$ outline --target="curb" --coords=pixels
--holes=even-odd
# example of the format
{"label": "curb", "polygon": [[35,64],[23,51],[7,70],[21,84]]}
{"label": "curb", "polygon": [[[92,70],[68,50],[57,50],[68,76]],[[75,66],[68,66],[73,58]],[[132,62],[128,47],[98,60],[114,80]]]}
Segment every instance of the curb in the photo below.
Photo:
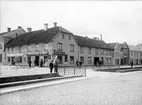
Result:
{"label": "curb", "polygon": [[84,75],[79,75],[75,76],[71,76],[57,77],[50,78],[38,79],[33,80],[21,81],[8,83],[0,84],[0,88],[10,87],[15,86],[24,85],[34,83],[40,82],[51,81],[63,79],[73,78],[77,77],[81,77]]}

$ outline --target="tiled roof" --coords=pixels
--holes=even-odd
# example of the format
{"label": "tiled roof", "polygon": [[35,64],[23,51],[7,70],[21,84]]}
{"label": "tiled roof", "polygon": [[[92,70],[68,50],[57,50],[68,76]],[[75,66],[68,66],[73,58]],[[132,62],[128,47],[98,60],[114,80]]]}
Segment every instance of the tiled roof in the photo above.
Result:
{"label": "tiled roof", "polygon": [[128,45],[129,49],[133,51],[142,51],[139,47],[131,45]]}
{"label": "tiled roof", "polygon": [[109,47],[110,46],[113,50],[114,48],[115,47],[117,43],[108,43]]}
{"label": "tiled roof", "polygon": [[25,32],[26,31],[22,28],[18,29],[16,29],[9,32],[6,32],[0,33],[0,36],[5,36],[3,37],[8,36],[10,37],[10,35],[19,31],[21,31]]}
{"label": "tiled roof", "polygon": [[113,50],[111,47],[102,40],[98,40],[84,37],[76,35],[73,35],[75,40],[76,40],[77,44],[82,47],[96,48],[110,49]]}
{"label": "tiled roof", "polygon": [[26,45],[40,43],[47,43],[53,39],[59,32],[70,34],[72,34],[72,33],[63,28],[59,26],[57,27],[50,28],[46,31],[42,30],[34,31],[22,34],[19,36],[10,41],[7,45],[7,47],[12,47],[22,45]]}

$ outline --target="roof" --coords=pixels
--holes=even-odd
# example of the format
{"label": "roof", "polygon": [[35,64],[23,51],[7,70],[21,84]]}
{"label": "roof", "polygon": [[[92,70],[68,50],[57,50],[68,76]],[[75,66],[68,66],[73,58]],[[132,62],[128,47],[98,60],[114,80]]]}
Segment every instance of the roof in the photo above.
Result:
{"label": "roof", "polygon": [[18,28],[20,29],[16,29],[9,32],[6,32],[0,33],[0,36],[5,36],[3,37],[8,36],[10,37],[11,34],[16,33],[20,31],[26,32],[25,31],[23,28]]}
{"label": "roof", "polygon": [[76,40],[77,44],[82,47],[96,48],[110,49],[113,49],[111,47],[102,40],[98,40],[84,37],[76,35],[73,35],[75,40]]}
{"label": "roof", "polygon": [[47,43],[51,41],[52,41],[53,38],[60,32],[69,34],[73,34],[72,33],[63,28],[59,26],[57,27],[49,28],[47,31],[41,30],[34,31],[22,34],[19,36],[10,41],[6,46],[8,47],[12,47],[22,45],[26,45],[40,43]]}
{"label": "roof", "polygon": [[139,47],[132,45],[128,45],[129,49],[133,51],[142,51]]}
{"label": "roof", "polygon": [[110,46],[113,50],[114,48],[115,47],[117,43],[108,43],[109,47]]}

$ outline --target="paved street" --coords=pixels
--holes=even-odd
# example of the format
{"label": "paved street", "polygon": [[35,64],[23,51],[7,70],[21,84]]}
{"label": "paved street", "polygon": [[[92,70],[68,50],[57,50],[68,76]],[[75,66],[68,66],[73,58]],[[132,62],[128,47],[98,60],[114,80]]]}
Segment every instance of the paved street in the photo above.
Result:
{"label": "paved street", "polygon": [[40,87],[41,88],[36,88],[29,90],[15,92],[8,94],[2,94],[0,97],[0,105],[142,105],[142,71],[135,71],[137,72],[119,73],[108,73],[104,73],[98,77],[94,77],[86,79],[56,85]]}

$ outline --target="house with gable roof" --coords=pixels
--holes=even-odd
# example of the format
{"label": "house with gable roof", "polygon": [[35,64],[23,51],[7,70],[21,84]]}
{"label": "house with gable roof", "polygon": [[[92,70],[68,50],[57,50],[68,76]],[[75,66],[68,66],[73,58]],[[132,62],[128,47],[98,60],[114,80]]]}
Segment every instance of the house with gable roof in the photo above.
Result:
{"label": "house with gable roof", "polygon": [[10,41],[7,45],[6,52],[7,60],[7,64],[13,64],[13,62],[16,62],[16,65],[28,65],[28,61],[31,60],[32,64],[32,66],[36,65],[34,64],[35,60],[38,61],[38,65],[40,63],[41,59],[44,61],[45,65],[48,65],[48,62],[56,56],[58,56],[60,66],[66,65],[71,66],[76,65],[76,61],[81,61],[83,65],[96,65],[100,63],[100,62],[104,65],[108,65],[112,64],[113,49],[107,44],[102,40],[97,39],[93,39],[75,35],[71,32],[60,26],[57,26],[57,24],[55,21],[54,26],[55,27],[48,28],[48,24],[44,24],[45,29],[43,30],[31,31],[31,29],[29,29],[30,31],[21,35]]}
{"label": "house with gable roof", "polygon": [[128,46],[130,50],[129,57],[130,55],[129,63],[129,65],[132,61],[134,65],[135,63],[135,65],[138,64],[136,65],[141,64],[142,64],[142,49],[141,51],[140,47],[132,45],[128,45]]}
{"label": "house with gable roof", "polygon": [[8,42],[14,38],[20,35],[21,34],[25,33],[25,31],[22,27],[18,26],[18,29],[12,30],[10,29],[12,28],[7,28],[7,32],[0,33],[0,62],[3,62],[4,65],[5,63],[6,58],[5,53],[5,47]]}
{"label": "house with gable roof", "polygon": [[[44,30],[30,31],[21,35],[14,39],[10,41],[7,45],[6,51],[7,59],[7,64],[11,64],[14,62],[16,62],[16,65],[28,65],[28,61],[31,60],[32,66],[36,65],[34,63],[35,59],[38,63],[38,66],[42,58],[45,64],[48,64],[49,60],[54,59],[55,56],[53,55],[57,55],[59,60],[59,64],[62,65],[63,65],[68,62],[69,65],[75,65],[75,58],[77,58],[77,48],[78,50],[77,44],[73,37],[73,33],[72,33],[60,26],[57,26],[57,24],[55,21],[54,26],[55,27],[48,28],[48,24],[44,24],[45,28]],[[16,61],[15,60],[16,58]]]}

